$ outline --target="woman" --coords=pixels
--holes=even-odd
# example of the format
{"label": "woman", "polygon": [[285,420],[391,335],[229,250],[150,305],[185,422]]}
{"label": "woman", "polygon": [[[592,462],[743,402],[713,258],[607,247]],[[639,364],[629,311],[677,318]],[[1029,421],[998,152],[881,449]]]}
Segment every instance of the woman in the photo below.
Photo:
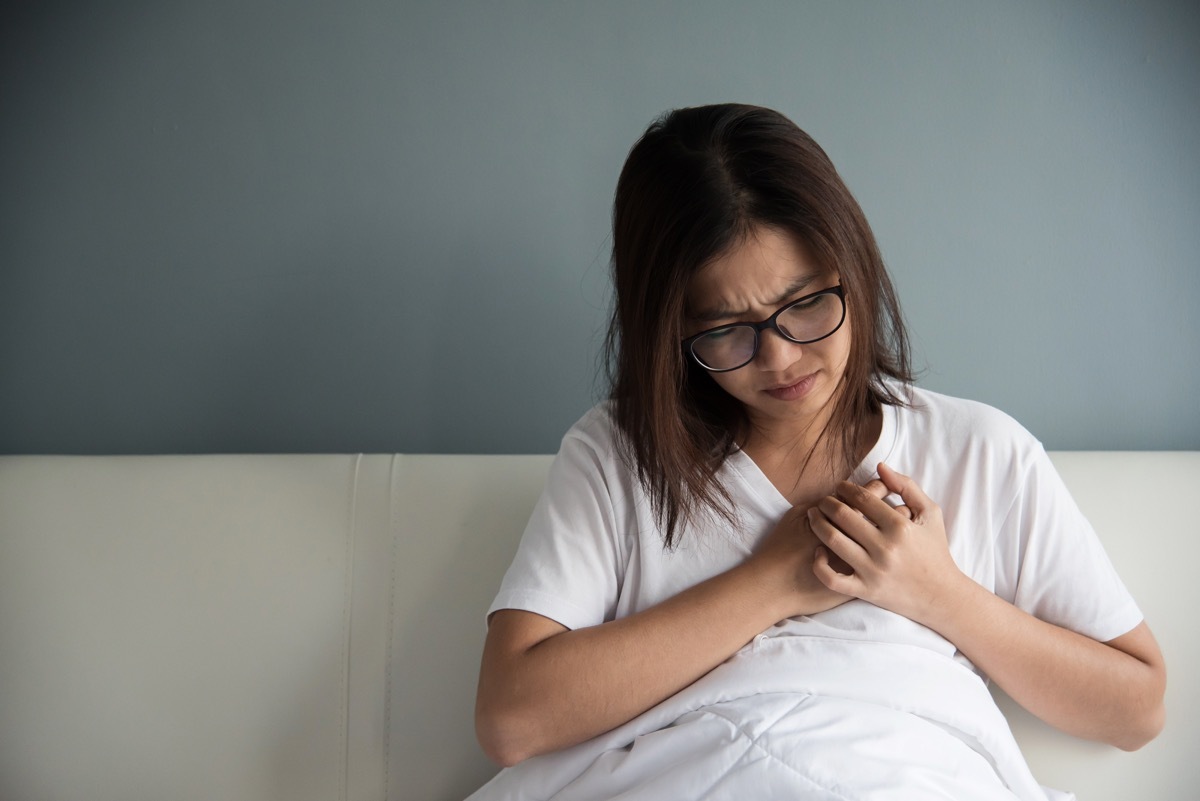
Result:
{"label": "woman", "polygon": [[[567,434],[529,528],[492,608],[477,698],[477,733],[488,756],[505,766],[587,741],[626,723],[684,690],[752,643],[833,644],[828,653],[794,659],[797,670],[845,657],[843,674],[869,662],[876,643],[937,659],[912,673],[978,671],[1032,712],[1069,733],[1134,750],[1156,736],[1163,722],[1164,663],[1151,633],[1038,443],[1000,411],[913,388],[904,327],[892,286],[863,213],[820,147],[789,120],[765,108],[724,105],[676,110],[654,123],[632,149],[618,183],[614,210],[613,261],[616,301],[609,339],[615,367],[611,400],[592,410]],[[961,797],[985,797],[984,792],[934,766],[919,780]]]}

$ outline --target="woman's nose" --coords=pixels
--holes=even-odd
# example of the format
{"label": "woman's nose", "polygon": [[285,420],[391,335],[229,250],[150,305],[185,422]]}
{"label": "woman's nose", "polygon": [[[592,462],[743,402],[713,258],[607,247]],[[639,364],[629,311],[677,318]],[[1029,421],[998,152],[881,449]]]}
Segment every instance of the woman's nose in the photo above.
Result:
{"label": "woman's nose", "polygon": [[772,371],[783,371],[799,360],[802,352],[802,346],[786,338],[776,330],[768,329],[760,332],[759,347],[755,359],[756,364],[762,369]]}

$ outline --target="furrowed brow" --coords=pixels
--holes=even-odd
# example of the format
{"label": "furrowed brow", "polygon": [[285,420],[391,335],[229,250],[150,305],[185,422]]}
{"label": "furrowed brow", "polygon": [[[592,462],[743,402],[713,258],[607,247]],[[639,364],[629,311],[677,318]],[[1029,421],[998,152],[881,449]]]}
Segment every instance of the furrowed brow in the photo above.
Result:
{"label": "furrowed brow", "polygon": [[[726,306],[717,306],[703,309],[693,309],[688,312],[688,316],[695,321],[703,323],[743,317],[749,315],[749,309],[736,309]],[[809,275],[796,279],[785,289],[783,293],[772,301],[771,306],[780,306],[790,299],[809,287],[817,280],[818,276],[814,275]]]}

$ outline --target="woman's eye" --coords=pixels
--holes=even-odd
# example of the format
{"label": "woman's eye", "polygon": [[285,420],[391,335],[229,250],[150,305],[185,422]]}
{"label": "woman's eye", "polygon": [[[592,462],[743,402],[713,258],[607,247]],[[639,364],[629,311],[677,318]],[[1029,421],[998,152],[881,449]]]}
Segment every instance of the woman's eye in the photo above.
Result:
{"label": "woman's eye", "polygon": [[734,328],[727,328],[723,329],[719,329],[706,335],[706,338],[714,342],[727,338],[737,330]]}

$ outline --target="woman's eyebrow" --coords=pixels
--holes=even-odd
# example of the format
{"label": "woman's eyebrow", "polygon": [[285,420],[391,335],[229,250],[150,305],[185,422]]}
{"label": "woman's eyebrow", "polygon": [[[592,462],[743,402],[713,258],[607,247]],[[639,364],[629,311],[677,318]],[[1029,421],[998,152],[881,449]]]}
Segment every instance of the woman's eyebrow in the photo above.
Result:
{"label": "woman's eyebrow", "polygon": [[[718,306],[705,309],[696,309],[689,312],[687,316],[698,322],[711,322],[738,317],[743,317],[749,314],[749,309],[733,309],[727,306]],[[773,300],[770,305],[778,307],[788,300],[810,286],[819,277],[815,275],[801,276],[794,281],[785,289],[783,293]]]}

